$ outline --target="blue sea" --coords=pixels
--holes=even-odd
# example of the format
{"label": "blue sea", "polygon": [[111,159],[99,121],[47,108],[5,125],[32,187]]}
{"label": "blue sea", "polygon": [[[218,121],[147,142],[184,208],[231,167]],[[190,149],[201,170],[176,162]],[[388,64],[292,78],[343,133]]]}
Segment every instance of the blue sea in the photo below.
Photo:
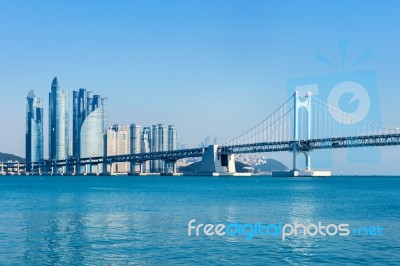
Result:
{"label": "blue sea", "polygon": [[[245,177],[179,177],[145,176],[0,176],[0,265],[7,265],[187,265],[312,265],[329,264],[400,265],[400,177],[353,177],[347,176],[324,178],[276,178],[263,176]],[[302,234],[287,237],[284,242],[280,236],[255,235],[250,239],[244,235],[207,236],[203,234],[188,236],[188,222],[196,218],[195,224],[295,224],[348,224],[350,228],[382,228],[381,235],[351,234],[347,236],[311,236]]]}

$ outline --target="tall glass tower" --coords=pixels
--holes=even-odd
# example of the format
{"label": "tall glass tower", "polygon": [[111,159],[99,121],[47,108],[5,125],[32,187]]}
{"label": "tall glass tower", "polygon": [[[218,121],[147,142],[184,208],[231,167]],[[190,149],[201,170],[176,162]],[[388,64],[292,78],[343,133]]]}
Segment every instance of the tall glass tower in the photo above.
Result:
{"label": "tall glass tower", "polygon": [[[141,136],[141,153],[149,153],[151,150],[151,128],[149,127],[144,127]],[[150,172],[150,161],[145,161],[147,162],[144,162],[142,167],[142,171],[146,173]]]}
{"label": "tall glass tower", "polygon": [[83,158],[94,157],[103,155],[103,136],[106,132],[106,122],[107,100],[106,98],[102,98],[98,95],[93,95],[93,92],[89,91],[88,92],[84,89],[80,89],[79,91],[73,91],[73,156],[76,158]]}
{"label": "tall glass tower", "polygon": [[49,158],[57,160],[64,160],[68,158],[69,152],[69,106],[68,91],[61,90],[58,83],[57,77],[55,77],[52,82],[51,87],[51,91],[49,95]]}
{"label": "tall glass tower", "polygon": [[[147,133],[146,134],[145,140],[149,142],[150,151],[152,152],[169,151],[177,149],[177,128],[173,125],[168,126],[162,123],[157,125],[153,125],[150,130],[150,128],[144,128],[143,134]],[[165,167],[164,161],[160,160],[152,160],[150,164],[150,172],[163,172]]]}
{"label": "tall glass tower", "polygon": [[[158,126],[156,125],[152,125],[151,129],[151,133],[150,140],[151,138],[150,148],[151,152],[158,152],[159,150],[159,141]],[[158,172],[159,168],[159,160],[153,160],[150,162],[151,166],[151,172]]]}
{"label": "tall glass tower", "polygon": [[138,124],[134,124],[134,123],[130,125],[130,153],[133,154],[141,153],[141,126]]}
{"label": "tall glass tower", "polygon": [[[138,124],[133,123],[130,127],[130,153],[132,154],[136,154],[141,153],[141,126]],[[140,170],[140,165],[131,165],[131,170],[133,170],[135,172],[139,172]]]}
{"label": "tall glass tower", "polygon": [[169,125],[168,128],[168,151],[176,150],[177,148],[177,131],[175,126],[173,125]]}
{"label": "tall glass tower", "polygon": [[28,163],[42,161],[44,148],[43,143],[43,99],[36,97],[32,89],[27,95],[26,116],[26,162]]}

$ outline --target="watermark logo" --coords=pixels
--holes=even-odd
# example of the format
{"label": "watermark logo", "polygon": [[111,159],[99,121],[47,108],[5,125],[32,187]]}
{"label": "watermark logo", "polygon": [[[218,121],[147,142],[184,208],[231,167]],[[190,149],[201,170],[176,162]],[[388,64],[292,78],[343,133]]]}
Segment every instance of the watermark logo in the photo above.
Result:
{"label": "watermark logo", "polygon": [[333,224],[333,223],[324,225],[322,222],[305,224],[295,222],[287,224],[280,223],[276,224],[272,223],[271,224],[255,223],[256,224],[244,223],[214,224],[209,224],[197,223],[197,219],[191,219],[188,223],[188,237],[195,237],[205,236],[209,237],[214,236],[225,237],[245,237],[246,240],[251,240],[255,237],[280,237],[284,241],[288,240],[290,237],[305,236],[315,237],[316,236],[331,236],[329,237],[337,236],[344,237],[352,235],[367,236],[383,236],[383,228],[380,226],[364,226],[354,227],[351,229],[350,225],[346,223],[340,224]]}
{"label": "watermark logo", "polygon": [[[366,50],[359,55],[356,60],[348,63],[348,40],[339,40],[340,61],[336,63],[327,56],[321,52],[317,52],[316,59],[334,70],[331,74],[313,75],[295,78],[287,80],[287,93],[290,98],[294,91],[298,91],[303,95],[310,92],[319,99],[324,102],[337,109],[355,118],[350,120],[343,117],[335,115],[331,112],[332,118],[336,121],[338,125],[346,125],[355,127],[364,120],[372,121],[377,124],[381,124],[381,117],[378,90],[375,71],[371,69],[355,70],[372,56],[371,50]],[[361,151],[354,149],[347,149],[347,161],[350,163],[376,163],[380,162],[380,153],[377,147],[371,147],[367,154]],[[320,151],[321,155],[314,160],[319,166],[328,167],[332,166],[332,150],[326,150]]]}
{"label": "watermark logo", "polygon": [[[345,124],[356,124],[366,118],[370,110],[371,103],[369,95],[366,89],[360,84],[356,82],[352,81],[346,81],[340,83],[333,87],[328,96],[327,104],[335,108],[342,110],[346,110],[345,112],[355,117],[355,119],[351,120],[345,119],[341,116],[338,116],[333,113],[331,109],[329,110],[332,116],[338,123]],[[347,108],[342,106],[341,100],[347,95],[350,97],[345,101],[348,103]]]}

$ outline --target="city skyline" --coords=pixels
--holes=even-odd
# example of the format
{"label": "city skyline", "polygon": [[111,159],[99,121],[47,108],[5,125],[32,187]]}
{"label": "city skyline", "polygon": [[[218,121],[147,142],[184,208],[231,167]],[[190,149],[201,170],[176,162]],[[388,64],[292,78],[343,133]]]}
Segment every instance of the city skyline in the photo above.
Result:
{"label": "city skyline", "polygon": [[[392,2],[379,6],[369,2],[354,2],[337,4],[308,1],[301,3],[258,2],[246,3],[222,1],[206,5],[198,2],[185,3],[156,1],[152,3],[122,3],[115,5],[81,3],[78,9],[73,3],[60,3],[40,4],[21,1],[17,3],[1,3],[1,22],[7,26],[0,30],[5,41],[0,46],[0,55],[2,59],[1,91],[5,96],[0,101],[2,123],[14,126],[15,134],[1,132],[0,151],[24,155],[24,101],[27,91],[34,89],[38,97],[45,98],[48,92],[48,81],[56,75],[62,78],[63,88],[88,88],[109,98],[109,120],[119,124],[130,124],[133,120],[147,126],[163,121],[177,125],[183,139],[188,140],[190,147],[196,147],[200,140],[209,135],[218,137],[221,143],[238,135],[260,121],[276,107],[274,103],[287,99],[286,82],[292,78],[362,69],[375,69],[382,123],[393,126],[400,125],[400,121],[392,112],[400,95],[400,91],[395,89],[398,79],[396,72],[400,65],[399,38],[395,33],[400,23],[396,12],[400,4]],[[333,170],[351,173],[381,173],[394,174],[400,171],[395,159],[398,153],[397,148],[383,148],[381,162],[372,164],[356,164],[346,162],[346,151],[334,151]],[[339,39],[348,39],[347,55],[342,58],[338,43]],[[351,66],[366,49],[373,55],[359,65]],[[289,165],[286,154],[274,154],[270,156]],[[318,53],[326,55],[332,65],[315,58]],[[173,18],[166,10],[175,10]],[[48,121],[45,114],[44,125],[46,130]]]}
{"label": "city skyline", "polygon": [[[115,124],[111,126],[107,126],[107,98],[82,88],[73,91],[71,107],[68,90],[62,90],[56,77],[54,77],[51,84],[48,109],[49,123],[48,135],[49,139],[49,157],[44,157],[44,139],[43,120],[44,110],[43,99],[36,97],[33,89],[27,94],[26,119],[26,159],[28,163],[48,160],[65,160],[69,158],[87,158],[117,155],[136,154],[147,152],[172,151],[178,149],[177,132],[176,126],[159,123],[151,127],[145,127],[142,133],[140,124],[134,123],[127,125]],[[149,163],[133,164],[129,162],[122,162],[110,165],[103,169],[101,165],[91,166],[87,170],[87,166],[79,167],[78,171],[92,171],[99,173],[105,169],[111,173],[126,173],[131,172],[160,173],[170,167],[168,163],[161,160],[157,160]],[[72,105],[72,122],[68,119]],[[57,171],[64,171],[67,169],[57,169]],[[72,131],[72,138],[69,137]]]}

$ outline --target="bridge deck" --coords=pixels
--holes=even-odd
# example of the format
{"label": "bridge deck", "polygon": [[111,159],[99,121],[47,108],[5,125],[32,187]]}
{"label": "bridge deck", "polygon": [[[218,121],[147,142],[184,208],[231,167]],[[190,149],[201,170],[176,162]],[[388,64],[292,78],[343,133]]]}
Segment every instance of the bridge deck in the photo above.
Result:
{"label": "bridge deck", "polygon": [[298,151],[305,151],[321,149],[350,148],[376,146],[387,146],[400,145],[400,134],[390,134],[386,135],[376,135],[352,137],[327,138],[321,139],[315,139],[294,141],[276,142],[270,142],[249,144],[226,146],[219,147],[219,154],[230,154],[253,153],[268,152],[289,151],[293,151],[293,145],[296,144]]}
{"label": "bridge deck", "polygon": [[[217,149],[219,154],[232,154],[255,153],[262,153],[284,151],[293,151],[293,145],[296,145],[296,151],[307,151],[321,149],[352,148],[358,147],[381,146],[387,146],[400,145],[400,134],[389,134],[385,135],[375,135],[351,137],[328,138],[293,141],[277,142],[269,142],[249,144],[225,146],[221,146]],[[191,157],[201,157],[205,152],[206,148],[197,148],[195,149],[190,149],[137,154],[117,155],[102,157],[82,158],[80,159],[70,158],[66,160],[60,160],[56,161],[52,160],[31,163],[33,168],[44,167],[84,165],[95,165],[105,163],[131,162],[132,163],[142,163],[149,160],[156,160],[175,161],[179,159]],[[5,163],[0,163],[1,168],[15,168],[17,167],[22,169],[26,167],[26,163],[10,162]]]}

